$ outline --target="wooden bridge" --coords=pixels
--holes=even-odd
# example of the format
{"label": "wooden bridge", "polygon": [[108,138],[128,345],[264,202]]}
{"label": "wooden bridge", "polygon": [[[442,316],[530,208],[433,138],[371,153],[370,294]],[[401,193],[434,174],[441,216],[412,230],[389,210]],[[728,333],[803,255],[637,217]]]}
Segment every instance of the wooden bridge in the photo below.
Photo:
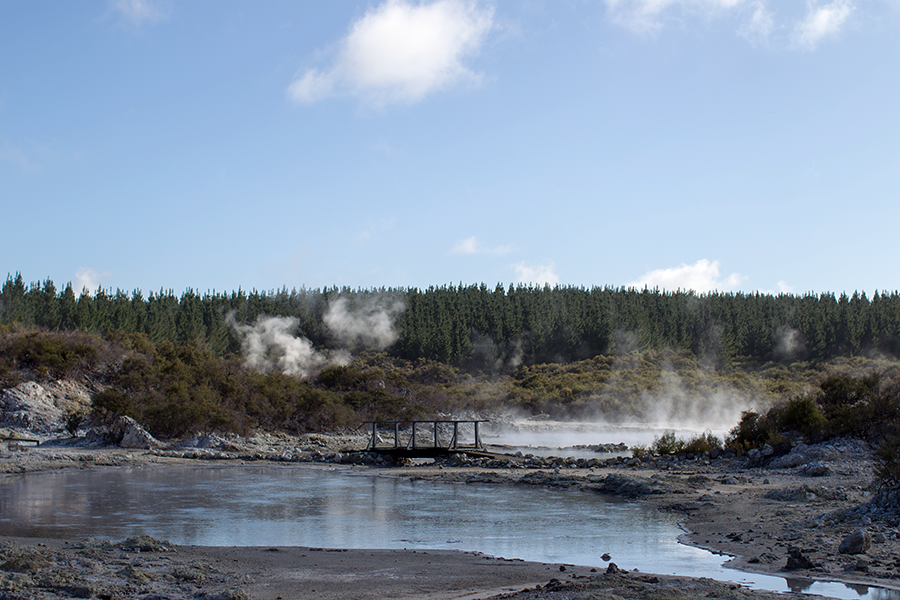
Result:
{"label": "wooden bridge", "polygon": [[[479,424],[488,420],[430,420],[426,421],[370,421],[365,423],[371,426],[371,434],[366,450],[395,457],[418,458],[431,458],[454,453],[462,453],[482,455],[486,454],[479,434]],[[462,443],[460,436],[460,424],[472,424],[474,428],[474,441],[470,444]],[[393,433],[393,442],[385,444],[379,436],[379,429]],[[442,431],[450,436],[445,446],[441,438]]]}

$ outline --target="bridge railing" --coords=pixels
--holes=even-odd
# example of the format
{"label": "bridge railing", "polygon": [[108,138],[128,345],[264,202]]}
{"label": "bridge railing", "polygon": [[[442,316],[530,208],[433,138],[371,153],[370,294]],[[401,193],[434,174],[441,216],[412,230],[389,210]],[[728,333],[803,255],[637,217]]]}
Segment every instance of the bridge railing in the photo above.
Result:
{"label": "bridge railing", "polygon": [[[374,450],[405,449],[410,450],[426,448],[436,448],[450,451],[467,449],[472,450],[484,450],[479,431],[479,424],[489,422],[486,420],[396,420],[392,421],[369,421],[364,424],[371,426],[371,434],[366,450]],[[470,446],[460,442],[460,424],[472,424],[474,428],[474,441]],[[393,431],[393,446],[379,445],[379,427],[383,429],[390,427]],[[422,431],[426,435],[430,433],[430,445],[419,444],[417,437],[417,427],[431,425],[431,431]],[[441,426],[448,430],[452,429],[452,433],[447,445],[443,445],[441,438]],[[401,429],[404,434],[409,433],[404,444],[401,438]]]}

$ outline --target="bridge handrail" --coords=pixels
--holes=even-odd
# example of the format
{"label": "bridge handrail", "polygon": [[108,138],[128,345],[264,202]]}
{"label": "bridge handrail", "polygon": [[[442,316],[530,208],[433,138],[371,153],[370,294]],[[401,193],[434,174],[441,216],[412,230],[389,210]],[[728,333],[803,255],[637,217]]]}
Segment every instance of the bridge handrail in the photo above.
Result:
{"label": "bridge handrail", "polygon": [[[432,448],[445,448],[450,451],[460,448],[467,448],[480,450],[484,449],[479,432],[479,424],[491,421],[484,419],[460,420],[432,419],[430,420],[385,420],[367,421],[363,423],[372,425],[372,432],[366,450],[378,450],[378,425],[393,425],[394,433],[394,449],[400,448],[400,425],[410,425],[412,429],[406,448],[416,448],[416,424],[432,424],[434,439]],[[458,425],[472,423],[474,427],[475,438],[472,446],[461,446],[458,442]],[[453,436],[447,446],[440,445],[438,424],[453,424]]]}

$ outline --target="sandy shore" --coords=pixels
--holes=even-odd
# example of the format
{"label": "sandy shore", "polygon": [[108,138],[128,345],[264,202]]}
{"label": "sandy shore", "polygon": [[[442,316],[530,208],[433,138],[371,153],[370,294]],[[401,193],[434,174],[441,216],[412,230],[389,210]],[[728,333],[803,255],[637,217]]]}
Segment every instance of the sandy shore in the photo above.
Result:
{"label": "sandy shore", "polygon": [[[459,552],[282,548],[251,548],[161,547],[151,540],[137,553],[134,541],[117,544],[95,540],[29,540],[0,538],[0,599],[74,597],[123,598],[253,598],[259,600],[283,598],[486,598],[499,595],[526,600],[541,598],[652,598],[701,597],[738,598],[803,597],[799,594],[773,595],[711,580],[655,576],[628,571],[628,564],[619,564],[620,573],[606,574],[603,569],[517,561]],[[374,469],[381,475],[429,480],[512,485],[541,485],[621,496],[684,515],[685,542],[734,556],[733,566],[742,570],[792,577],[867,584],[900,589],[900,550],[896,516],[865,504],[872,496],[872,456],[854,441],[822,448],[828,467],[813,474],[803,467],[756,468],[739,459],[660,461],[627,467],[580,469],[538,469],[424,466]],[[0,455],[0,471],[8,473],[118,465],[157,464],[174,466],[197,463],[192,459],[164,457],[142,451],[39,448]],[[844,554],[837,549],[847,535],[863,527],[874,541],[862,554]],[[810,561],[785,571],[791,552]]]}

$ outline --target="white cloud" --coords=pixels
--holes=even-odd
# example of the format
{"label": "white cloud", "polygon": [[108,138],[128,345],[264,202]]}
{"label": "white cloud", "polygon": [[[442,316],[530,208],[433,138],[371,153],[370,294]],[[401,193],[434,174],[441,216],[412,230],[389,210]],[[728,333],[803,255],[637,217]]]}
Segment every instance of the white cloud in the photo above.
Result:
{"label": "white cloud", "polygon": [[115,0],[113,7],[121,16],[135,24],[139,24],[143,22],[155,22],[166,18],[166,13],[151,0]]}
{"label": "white cloud", "polygon": [[710,261],[706,259],[701,259],[695,264],[651,271],[643,275],[636,280],[624,285],[629,288],[659,288],[665,290],[674,291],[678,289],[685,290],[692,290],[698,293],[704,293],[716,290],[721,291],[729,291],[735,289],[744,278],[735,272],[724,279],[720,278],[718,261]]}
{"label": "white cloud", "polygon": [[76,294],[80,296],[84,292],[92,296],[100,287],[101,283],[101,279],[112,277],[112,273],[108,272],[101,272],[89,267],[82,267],[76,273],[76,280],[73,288]]}
{"label": "white cloud", "polygon": [[851,14],[855,10],[855,6],[851,0],[835,0],[826,6],[817,6],[814,2],[809,2],[807,16],[795,29],[795,42],[797,46],[809,49],[814,49],[822,39],[837,34],[848,20]]}
{"label": "white cloud", "polygon": [[516,273],[515,283],[545,285],[555,286],[559,284],[559,276],[556,274],[554,265],[551,263],[533,266],[527,265],[523,262],[513,266]]}
{"label": "white cloud", "polygon": [[489,247],[479,242],[475,236],[473,236],[460,241],[453,247],[452,252],[456,254],[487,254],[498,255],[505,254],[511,251],[511,246],[503,246]]}
{"label": "white cloud", "polygon": [[312,103],[329,97],[351,95],[377,106],[393,103],[416,103],[430,93],[464,82],[479,82],[480,76],[463,65],[463,59],[477,54],[493,24],[493,8],[482,8],[475,0],[439,0],[426,4],[415,4],[405,0],[389,0],[368,12],[351,26],[349,33],[339,43],[334,65],[324,71],[313,68],[307,70],[288,87],[289,96],[298,102]]}

